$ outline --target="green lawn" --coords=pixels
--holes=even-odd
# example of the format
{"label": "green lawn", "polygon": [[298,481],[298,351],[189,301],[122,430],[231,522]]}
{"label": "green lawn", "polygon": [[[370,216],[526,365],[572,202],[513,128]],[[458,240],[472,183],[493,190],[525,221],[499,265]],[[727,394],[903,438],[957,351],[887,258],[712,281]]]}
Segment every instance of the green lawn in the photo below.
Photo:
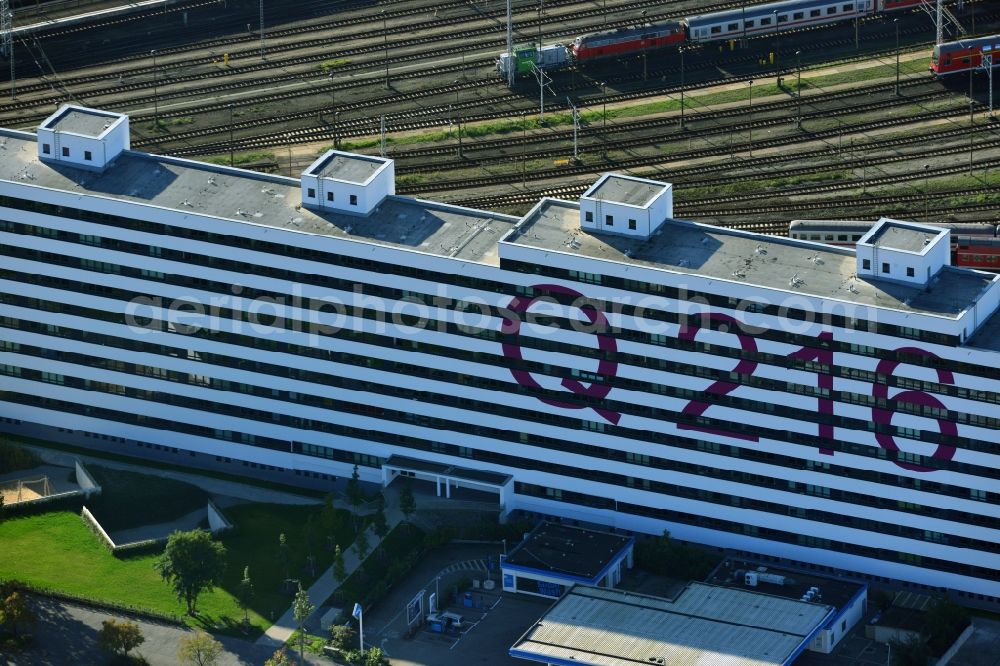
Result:
{"label": "green lawn", "polygon": [[[0,524],[0,541],[3,545],[4,555],[0,560],[0,579],[15,579],[40,587],[61,591],[72,595],[133,606],[166,614],[184,615],[184,608],[152,567],[157,555],[147,555],[124,559],[115,558],[84,524],[80,516],[70,512],[56,512],[35,516],[8,519]],[[239,618],[241,614],[232,596],[223,590],[217,589],[200,597],[198,606],[208,624],[225,617]],[[266,625],[261,617],[251,614],[251,622],[262,628]]]}
{"label": "green lawn", "polygon": [[172,521],[192,511],[206,506],[208,494],[199,487],[169,478],[126,471],[92,465],[87,468],[98,484],[102,486],[102,493],[88,501],[86,505],[107,532]]}
{"label": "green lawn", "polygon": [[[286,571],[279,560],[279,535],[285,533],[291,557],[287,570],[291,578],[301,580],[305,588],[314,580],[307,570],[306,563],[310,550],[307,544],[307,526],[312,516],[313,545],[311,551],[316,558],[316,572],[321,575],[332,563],[334,553],[326,548],[326,535],[320,526],[323,507],[261,504],[246,504],[227,509],[226,514],[236,526],[232,533],[225,535],[223,541],[230,554],[230,565],[226,573],[224,586],[235,592],[245,566],[249,565],[254,591],[252,606],[258,613],[269,618],[273,610],[276,620],[291,604],[292,597],[281,590]],[[354,538],[347,512],[337,510],[338,520],[333,532],[334,541],[346,550]],[[317,604],[325,600],[312,600]]]}
{"label": "green lawn", "polygon": [[[115,558],[88,529],[78,515],[70,512],[54,512],[41,515],[0,521],[0,542],[3,546],[3,555],[0,559],[0,579],[16,579],[32,585],[91,599],[114,602],[167,614],[183,615],[185,609],[152,567],[158,555],[143,555],[121,559]],[[291,597],[280,592],[284,572],[278,562],[278,538],[282,531],[286,532],[291,554],[291,577],[302,579],[304,586],[311,582],[303,567],[306,560],[305,527],[311,515],[318,526],[323,506],[258,505],[235,506],[227,511],[236,528],[222,539],[227,548],[229,562],[222,587],[201,596],[198,602],[200,618],[187,620],[190,625],[231,632],[242,616],[233,596],[245,566],[249,565],[255,592],[251,605],[250,620],[256,633],[269,626],[271,611],[278,617],[291,605]],[[338,511],[340,526],[335,529],[335,539],[344,546],[353,538],[346,512]],[[321,545],[325,540],[316,528],[317,569],[320,573],[332,562],[332,554]]]}

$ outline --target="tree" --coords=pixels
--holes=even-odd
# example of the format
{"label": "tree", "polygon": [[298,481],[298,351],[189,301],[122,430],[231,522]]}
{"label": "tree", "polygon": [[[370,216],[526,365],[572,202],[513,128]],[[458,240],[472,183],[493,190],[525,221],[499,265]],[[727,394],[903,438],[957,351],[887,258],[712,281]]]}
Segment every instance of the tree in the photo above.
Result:
{"label": "tree", "polygon": [[342,583],[347,577],[346,569],[344,560],[344,556],[339,543],[336,547],[333,569],[333,574],[336,580]]}
{"label": "tree", "polygon": [[324,505],[320,515],[320,528],[326,537],[327,545],[328,550],[333,550],[336,540],[336,535],[342,526],[341,514],[335,508],[333,503],[334,499],[332,494],[327,494],[324,501]]}
{"label": "tree", "polygon": [[355,528],[357,528],[359,509],[364,500],[364,494],[359,481],[359,469],[357,463],[353,469],[351,478],[348,482],[346,490],[348,502],[351,506],[352,516]]}
{"label": "tree", "polygon": [[298,627],[300,647],[299,662],[301,666],[304,656],[304,646],[305,638],[304,625],[306,621],[315,609],[315,605],[311,603],[307,592],[302,587],[300,582],[293,604],[293,615]]}
{"label": "tree", "polygon": [[930,605],[924,619],[925,624],[923,633],[927,640],[928,647],[933,655],[940,656],[948,649],[969,624],[969,615],[966,609],[947,599],[939,599]]}
{"label": "tree", "polygon": [[287,581],[290,577],[290,549],[288,545],[286,535],[282,532],[279,536],[278,557],[278,561],[284,571],[284,577]]}
{"label": "tree", "polygon": [[355,544],[355,547],[359,557],[359,561],[363,561],[367,556],[370,549],[370,542],[366,529],[362,529],[358,534]]}
{"label": "tree", "polygon": [[343,625],[335,624],[330,626],[330,645],[341,652],[353,648],[355,641],[355,633],[353,629],[350,625]]}
{"label": "tree", "polygon": [[364,666],[382,666],[384,659],[383,651],[378,647],[372,647],[365,652],[364,659]]}
{"label": "tree", "polygon": [[18,637],[18,625],[25,624],[34,626],[37,622],[37,617],[28,605],[24,596],[19,591],[12,591],[2,598],[2,605],[0,605],[0,626],[8,627],[14,637]]}
{"label": "tree", "polygon": [[215,666],[223,653],[223,645],[204,630],[198,630],[194,633],[181,638],[177,654],[177,658],[181,663],[193,666]]}
{"label": "tree", "polygon": [[316,533],[315,520],[313,515],[309,515],[304,525],[304,535],[306,543],[307,553],[307,561],[311,577],[315,577],[316,573],[316,559],[314,554],[315,548],[315,539]]}
{"label": "tree", "polygon": [[929,657],[929,653],[926,645],[923,639],[917,636],[912,635],[903,640],[894,638],[889,641],[891,648],[891,653],[893,666],[926,666]]}
{"label": "tree", "polygon": [[264,666],[293,666],[293,662],[283,647],[274,653],[271,658],[265,661]]}
{"label": "tree", "polygon": [[175,531],[169,537],[165,551],[154,565],[164,580],[171,584],[178,599],[186,603],[188,615],[195,615],[197,599],[202,592],[211,590],[220,583],[226,564],[226,550],[222,544],[213,541],[210,533],[198,529],[188,532]]}
{"label": "tree", "polygon": [[380,556],[383,551],[382,546],[382,541],[388,533],[389,529],[385,513],[385,497],[380,493],[377,499],[377,509],[373,519],[372,527],[374,532],[379,538],[379,544],[378,549]]}
{"label": "tree", "polygon": [[111,618],[102,622],[102,627],[98,633],[98,646],[103,650],[118,655],[124,655],[144,642],[144,638],[139,627],[135,622],[125,621],[119,622]]}
{"label": "tree", "polygon": [[407,478],[400,496],[399,505],[400,510],[409,522],[411,515],[416,511],[416,504],[410,480]]}
{"label": "tree", "polygon": [[254,593],[252,583],[249,572],[249,566],[245,566],[243,577],[239,584],[237,591],[237,601],[239,606],[244,612],[244,623],[248,623],[248,611],[249,605]]}

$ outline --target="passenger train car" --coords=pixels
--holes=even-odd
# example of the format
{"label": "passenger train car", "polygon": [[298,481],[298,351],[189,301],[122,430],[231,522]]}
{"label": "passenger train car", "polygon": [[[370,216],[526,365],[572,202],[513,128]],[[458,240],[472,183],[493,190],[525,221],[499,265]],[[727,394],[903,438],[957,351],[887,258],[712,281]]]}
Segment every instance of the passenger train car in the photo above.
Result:
{"label": "passenger train car", "polygon": [[[597,59],[645,52],[649,50],[688,44],[701,44],[778,34],[787,31],[830,24],[871,15],[918,7],[923,0],[785,0],[739,9],[693,16],[674,21],[648,24],[586,34],[577,37],[571,46],[550,45],[538,50],[520,47],[514,52],[515,73],[524,74],[534,69],[553,69],[569,65],[573,62],[584,63]],[[511,58],[504,52],[496,63],[500,75],[506,75]],[[566,49],[566,57],[539,58],[542,51],[554,48]]]}
{"label": "passenger train car", "polygon": [[930,70],[935,76],[944,76],[952,74],[967,72],[971,69],[977,69],[983,66],[984,55],[992,55],[992,67],[996,68],[1000,63],[1000,34],[981,38],[969,39],[940,44],[934,48]]}
{"label": "passenger train car", "polygon": [[[942,223],[934,225],[951,230],[951,264],[955,265],[1000,272],[1000,226],[993,223]],[[835,221],[797,220],[790,223],[789,236],[794,239],[823,242],[830,245],[852,246],[866,233],[870,230],[874,223],[865,221]]]}

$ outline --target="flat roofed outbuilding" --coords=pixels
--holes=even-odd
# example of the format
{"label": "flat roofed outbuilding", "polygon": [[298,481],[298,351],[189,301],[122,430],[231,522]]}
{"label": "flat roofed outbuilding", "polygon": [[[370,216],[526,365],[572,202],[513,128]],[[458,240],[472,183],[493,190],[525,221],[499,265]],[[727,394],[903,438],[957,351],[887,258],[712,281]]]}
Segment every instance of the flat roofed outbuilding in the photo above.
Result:
{"label": "flat roofed outbuilding", "polygon": [[79,107],[68,106],[63,108],[40,126],[44,129],[49,129],[60,132],[66,132],[94,138],[98,138],[114,124],[124,117],[120,114],[117,114]]}
{"label": "flat roofed outbuilding", "polygon": [[502,241],[541,250],[647,267],[679,274],[689,274],[757,287],[874,307],[929,314],[954,318],[973,306],[983,292],[996,278],[990,274],[946,266],[937,273],[930,288],[877,278],[857,279],[855,251],[850,249],[767,236],[672,219],[648,238],[592,233],[580,229],[578,203],[545,198]]}
{"label": "flat roofed outbuilding", "polygon": [[691,583],[674,599],[659,598],[618,590],[581,586],[574,587],[565,595],[510,648],[510,656],[550,664],[592,666],[634,666],[639,663],[678,666],[781,666],[791,663],[806,647],[833,614],[833,608],[827,605],[791,600],[759,593]]}

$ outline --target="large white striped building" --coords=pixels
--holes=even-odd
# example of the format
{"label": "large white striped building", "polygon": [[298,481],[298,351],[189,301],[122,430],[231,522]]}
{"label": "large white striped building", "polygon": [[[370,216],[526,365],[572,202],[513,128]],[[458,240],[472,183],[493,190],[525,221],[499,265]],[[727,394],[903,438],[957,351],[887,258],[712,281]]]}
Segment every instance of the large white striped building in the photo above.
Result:
{"label": "large white striped building", "polygon": [[673,221],[670,186],[613,174],[602,178],[577,202],[545,200],[522,219],[394,196],[392,161],[335,153],[324,156],[297,180],[129,151],[127,117],[64,106],[37,133],[0,131],[0,415],[7,430],[108,448],[139,457],[168,449],[188,464],[276,470],[274,474],[347,476],[357,462],[365,480],[388,482],[399,473],[435,481],[446,495],[453,485],[495,491],[502,511],[555,516],[656,535],[666,529],[678,538],[744,552],[949,590],[984,604],[1000,600],[1000,276],[948,267],[948,232],[885,219],[852,250]]}

